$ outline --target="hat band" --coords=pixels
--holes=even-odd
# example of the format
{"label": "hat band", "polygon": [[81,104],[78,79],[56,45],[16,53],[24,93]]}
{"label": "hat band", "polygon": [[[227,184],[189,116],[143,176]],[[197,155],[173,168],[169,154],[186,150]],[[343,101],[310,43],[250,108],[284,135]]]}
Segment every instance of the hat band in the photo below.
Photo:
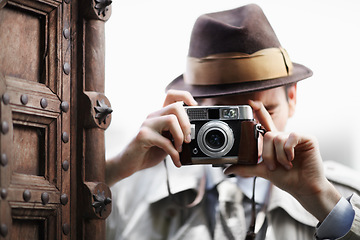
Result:
{"label": "hat band", "polygon": [[256,52],[252,54],[238,53],[226,53],[211,55],[204,58],[198,58],[188,57],[186,71],[184,74],[184,80],[187,84],[196,85],[211,85],[237,83],[272,79],[291,75],[293,66],[285,49],[281,48],[268,48]]}

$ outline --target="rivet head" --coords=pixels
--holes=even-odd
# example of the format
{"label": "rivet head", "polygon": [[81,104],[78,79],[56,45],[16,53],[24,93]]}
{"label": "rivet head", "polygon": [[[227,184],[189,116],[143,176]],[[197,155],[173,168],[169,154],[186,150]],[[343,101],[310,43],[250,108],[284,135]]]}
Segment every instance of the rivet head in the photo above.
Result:
{"label": "rivet head", "polygon": [[63,66],[64,73],[67,75],[69,75],[70,71],[70,64],[69,63],[65,63]]}
{"label": "rivet head", "polygon": [[69,39],[70,37],[70,30],[67,28],[66,27],[63,31],[63,36],[66,38],[64,39]]}
{"label": "rivet head", "polygon": [[41,107],[45,109],[48,105],[47,99],[46,98],[42,98],[40,101],[40,103]]}
{"label": "rivet head", "polygon": [[67,171],[69,168],[69,163],[66,159],[62,164],[62,167],[64,171]]}
{"label": "rivet head", "polygon": [[63,112],[67,112],[69,109],[69,103],[65,101],[64,100],[61,104],[61,109]]}
{"label": "rivet head", "polygon": [[1,132],[4,134],[8,133],[9,129],[9,124],[5,121],[4,120],[1,124]]}
{"label": "rivet head", "polygon": [[0,227],[0,234],[2,237],[6,237],[8,233],[8,228],[6,224],[1,224]]}
{"label": "rivet head", "polygon": [[0,159],[0,163],[4,168],[8,163],[8,159],[6,154],[4,153],[2,153]]}
{"label": "rivet head", "polygon": [[24,190],[23,194],[23,198],[25,202],[29,202],[31,198],[31,192],[30,191],[26,189],[27,190]]}
{"label": "rivet head", "polygon": [[26,94],[22,94],[20,98],[22,104],[25,105],[28,103],[28,96]]}
{"label": "rivet head", "polygon": [[9,104],[10,101],[10,97],[8,93],[4,93],[2,96],[3,103],[6,105]]}
{"label": "rivet head", "polygon": [[62,204],[62,205],[66,205],[68,203],[68,199],[67,194],[62,194],[60,198],[60,200]]}
{"label": "rivet head", "polygon": [[6,199],[7,195],[8,194],[7,189],[3,188],[0,190],[0,195],[2,199]]}
{"label": "rivet head", "polygon": [[62,140],[65,144],[66,143],[69,141],[69,134],[67,132],[63,132],[62,135]]}
{"label": "rivet head", "polygon": [[45,205],[49,202],[49,194],[47,192],[43,192],[41,195],[41,199],[44,206]]}
{"label": "rivet head", "polygon": [[68,223],[66,223],[62,225],[62,229],[64,234],[67,235],[68,235],[70,231],[70,227]]}

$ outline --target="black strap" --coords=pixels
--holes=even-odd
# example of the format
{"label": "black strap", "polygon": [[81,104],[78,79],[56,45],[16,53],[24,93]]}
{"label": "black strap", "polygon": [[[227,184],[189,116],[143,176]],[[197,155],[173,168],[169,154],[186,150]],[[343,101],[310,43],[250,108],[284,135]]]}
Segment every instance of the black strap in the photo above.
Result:
{"label": "black strap", "polygon": [[252,217],[251,220],[250,225],[248,230],[247,235],[245,240],[254,240],[256,236],[255,231],[256,213],[255,193],[255,191],[256,177],[254,177],[253,186],[253,194],[251,200],[252,207],[251,212]]}

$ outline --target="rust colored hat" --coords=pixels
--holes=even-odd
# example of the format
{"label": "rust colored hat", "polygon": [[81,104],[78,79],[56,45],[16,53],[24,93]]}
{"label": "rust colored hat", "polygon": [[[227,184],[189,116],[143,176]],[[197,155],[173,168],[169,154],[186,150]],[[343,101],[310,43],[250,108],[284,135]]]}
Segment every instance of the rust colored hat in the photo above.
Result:
{"label": "rust colored hat", "polygon": [[195,23],[191,36],[186,69],[185,73],[181,75],[174,80],[167,86],[166,91],[170,89],[184,90],[188,91],[195,97],[213,97],[225,95],[244,93],[268,89],[285,85],[296,82],[309,77],[312,75],[312,71],[308,68],[300,64],[292,63],[286,51],[282,48],[278,39],[274,31],[260,7],[254,4],[250,4],[239,8],[225,11],[206,14],[200,16]]}

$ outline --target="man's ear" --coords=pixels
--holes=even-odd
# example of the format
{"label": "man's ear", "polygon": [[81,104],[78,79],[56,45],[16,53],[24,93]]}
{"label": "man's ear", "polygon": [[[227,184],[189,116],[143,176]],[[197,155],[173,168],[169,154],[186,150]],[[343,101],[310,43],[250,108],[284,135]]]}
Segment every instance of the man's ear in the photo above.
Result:
{"label": "man's ear", "polygon": [[297,84],[295,83],[287,88],[287,96],[289,107],[289,118],[293,116],[295,112],[297,97]]}

